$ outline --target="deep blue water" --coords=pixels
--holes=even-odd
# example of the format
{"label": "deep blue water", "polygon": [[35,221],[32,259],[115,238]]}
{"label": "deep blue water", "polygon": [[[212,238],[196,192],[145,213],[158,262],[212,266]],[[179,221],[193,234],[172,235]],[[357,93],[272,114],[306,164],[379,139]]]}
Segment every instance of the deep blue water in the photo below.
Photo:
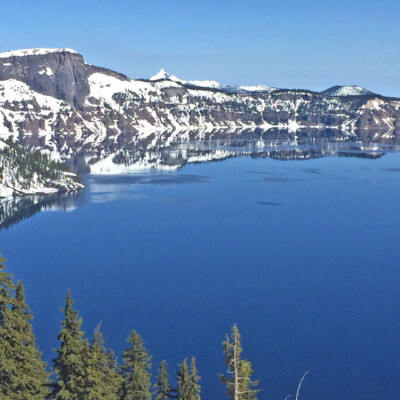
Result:
{"label": "deep blue water", "polygon": [[47,360],[51,359],[61,318],[66,289],[70,288],[83,321],[83,329],[89,335],[100,320],[107,345],[120,354],[131,329],[139,331],[153,357],[154,370],[161,359],[168,359],[172,378],[178,361],[193,355],[197,357],[204,399],[223,398],[223,389],[217,375],[224,370],[221,342],[233,323],[237,323],[242,335],[244,354],[254,365],[254,378],[261,379],[260,399],[284,399],[290,392],[294,397],[298,381],[306,370],[310,371],[303,384],[300,398],[309,400],[400,399],[400,153],[389,153],[377,160],[332,157],[302,161],[238,158],[216,163],[190,165],[172,173],[87,178],[88,187],[80,206],[71,211],[42,212],[0,233],[2,253],[8,260],[6,268],[25,283],[28,302],[35,316],[34,326],[39,345]]}

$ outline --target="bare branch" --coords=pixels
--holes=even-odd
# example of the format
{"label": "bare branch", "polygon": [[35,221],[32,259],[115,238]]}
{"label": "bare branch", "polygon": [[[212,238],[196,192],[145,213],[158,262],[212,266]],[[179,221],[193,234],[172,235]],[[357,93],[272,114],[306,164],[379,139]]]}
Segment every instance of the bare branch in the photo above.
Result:
{"label": "bare branch", "polygon": [[309,370],[307,370],[303,375],[299,383],[296,394],[296,399],[294,400],[298,400],[298,398],[301,386],[305,377],[309,372]]}

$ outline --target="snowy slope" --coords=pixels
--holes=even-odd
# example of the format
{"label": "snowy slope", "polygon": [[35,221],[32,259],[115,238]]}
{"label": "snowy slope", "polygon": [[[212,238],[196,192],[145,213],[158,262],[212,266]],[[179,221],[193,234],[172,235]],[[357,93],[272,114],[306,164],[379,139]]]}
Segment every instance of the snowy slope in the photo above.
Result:
{"label": "snowy slope", "polygon": [[203,88],[209,88],[225,90],[232,93],[240,93],[263,92],[271,92],[277,89],[264,85],[243,86],[235,85],[222,85],[217,82],[213,80],[183,80],[179,78],[174,75],[169,74],[165,69],[161,69],[160,71],[149,79],[151,81],[168,80],[180,83],[183,85],[197,86]]}
{"label": "snowy slope", "polygon": [[78,191],[83,188],[76,175],[67,171],[59,164],[52,161],[47,157],[39,154],[30,152],[13,143],[7,144],[0,140],[0,198],[9,197],[18,195],[37,194],[44,194],[60,192]]}
{"label": "snowy slope", "polygon": [[327,89],[321,92],[322,94],[330,96],[358,96],[374,94],[372,92],[359,86],[334,86],[332,87]]}
{"label": "snowy slope", "polygon": [[191,80],[189,81],[180,79],[174,75],[169,74],[165,69],[161,69],[160,71],[149,79],[150,81],[167,80],[168,80],[180,83],[183,85],[190,85],[208,88],[221,88],[221,86],[218,82],[210,80],[200,81],[202,80]]}

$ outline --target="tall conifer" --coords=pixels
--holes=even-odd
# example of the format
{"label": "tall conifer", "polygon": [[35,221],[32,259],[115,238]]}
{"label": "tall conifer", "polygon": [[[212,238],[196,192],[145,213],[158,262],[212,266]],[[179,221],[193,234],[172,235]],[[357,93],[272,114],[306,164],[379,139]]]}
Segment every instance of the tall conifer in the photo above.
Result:
{"label": "tall conifer", "polygon": [[189,374],[187,362],[187,361],[186,357],[178,367],[177,376],[177,396],[178,400],[190,400],[190,395]]}
{"label": "tall conifer", "polygon": [[117,373],[114,367],[110,364],[109,355],[103,345],[103,339],[99,324],[95,330],[91,346],[85,340],[84,351],[84,368],[85,372],[84,383],[84,400],[118,400],[118,392],[122,382],[122,378]]}
{"label": "tall conifer", "polygon": [[254,388],[258,385],[258,381],[251,380],[251,376],[253,372],[252,367],[250,362],[241,358],[242,347],[241,346],[240,334],[236,325],[232,327],[230,338],[227,334],[226,340],[223,343],[223,350],[225,358],[225,363],[227,367],[227,377],[222,374],[220,376],[221,381],[226,387],[226,394],[233,400],[256,400],[259,389]]}
{"label": "tall conifer", "polygon": [[151,357],[148,353],[141,338],[137,332],[133,330],[127,340],[129,347],[123,352],[122,357],[124,363],[120,368],[124,381],[123,379],[121,394],[121,400],[151,400],[151,386],[150,379]]}
{"label": "tall conifer", "polygon": [[197,370],[195,362],[195,357],[192,357],[190,365],[190,370],[188,369],[187,360],[188,359],[184,359],[182,363],[179,365],[177,373],[177,396],[178,400],[200,400],[200,394],[201,388],[198,383],[200,379]]}
{"label": "tall conifer", "polygon": [[169,398],[173,398],[177,397],[170,393],[174,390],[170,387],[169,380],[167,369],[167,365],[166,360],[162,360],[159,366],[158,371],[156,378],[156,383],[153,385],[156,390],[156,395],[155,400],[168,400]]}
{"label": "tall conifer", "polygon": [[201,387],[199,384],[200,378],[198,375],[198,372],[196,366],[196,361],[195,357],[192,357],[191,361],[189,379],[189,386],[190,400],[200,400],[201,396],[200,397]]}
{"label": "tall conifer", "polygon": [[73,301],[70,296],[70,292],[68,289],[66,297],[66,302],[65,306],[62,310],[64,313],[64,319],[61,325],[61,329],[57,338],[60,342],[60,346],[57,351],[57,357],[53,360],[54,364],[54,371],[56,375],[56,379],[52,393],[52,398],[59,400],[79,400],[84,399],[85,389],[84,385],[85,373],[85,366],[84,357],[87,348],[87,344],[83,339],[83,333],[80,328],[82,320],[78,318],[78,312],[73,309]]}
{"label": "tall conifer", "polygon": [[5,260],[0,257],[0,394],[0,398],[4,398],[8,400],[43,400],[48,393],[47,382],[48,384],[48,375],[45,370],[45,365],[41,360],[41,355],[36,346],[31,324],[32,316],[25,302],[24,289],[20,281],[15,289],[10,274],[5,273],[3,263]]}

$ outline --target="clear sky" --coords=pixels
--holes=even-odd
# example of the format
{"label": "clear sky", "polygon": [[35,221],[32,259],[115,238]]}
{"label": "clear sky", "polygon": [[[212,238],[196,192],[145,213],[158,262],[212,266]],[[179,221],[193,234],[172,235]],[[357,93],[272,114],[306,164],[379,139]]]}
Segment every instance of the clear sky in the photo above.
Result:
{"label": "clear sky", "polygon": [[277,87],[321,90],[336,84],[357,84],[382,94],[400,96],[400,0],[318,0],[106,0],[0,0],[0,51],[36,47],[69,47],[81,52],[87,62],[117,70],[133,78],[151,77],[163,66],[169,72],[183,79],[213,79],[225,84],[265,84]]}

